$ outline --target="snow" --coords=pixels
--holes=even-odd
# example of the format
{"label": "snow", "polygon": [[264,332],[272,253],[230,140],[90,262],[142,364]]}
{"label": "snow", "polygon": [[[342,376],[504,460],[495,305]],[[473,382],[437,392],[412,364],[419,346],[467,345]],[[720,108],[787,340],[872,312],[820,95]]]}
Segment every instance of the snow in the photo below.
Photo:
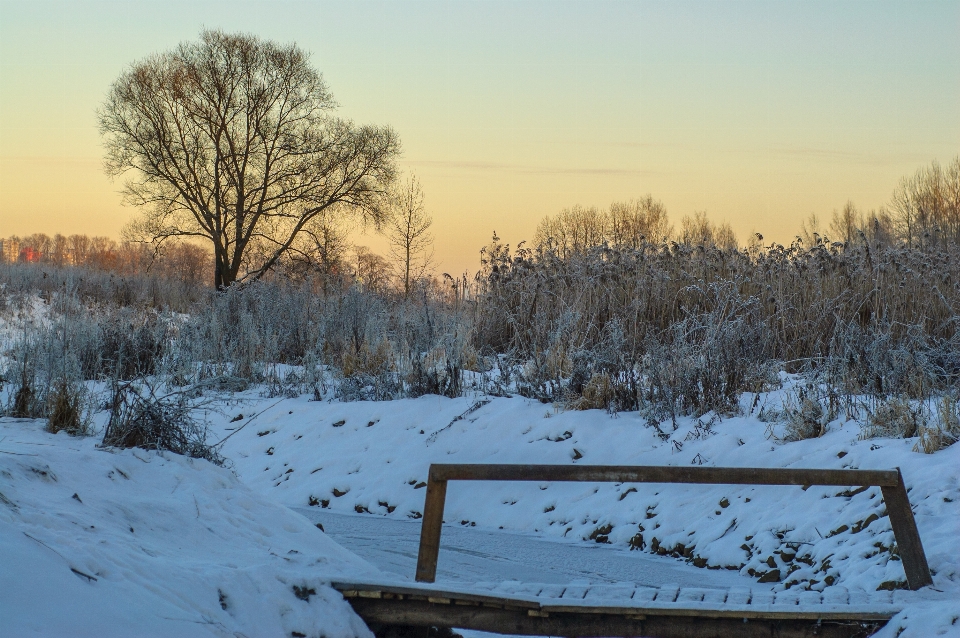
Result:
{"label": "snow", "polygon": [[[0,625],[8,636],[128,636],[132,630],[143,636],[371,636],[366,627],[329,583],[339,581],[410,580],[429,463],[511,463],[673,465],[886,469],[901,467],[935,583],[932,592],[876,591],[905,580],[878,489],[666,485],[452,482],[448,490],[438,584],[463,587],[483,581],[502,588],[533,582],[661,586],[733,587],[768,592],[771,599],[849,596],[850,601],[887,596],[903,609],[878,636],[960,635],[960,559],[955,542],[960,525],[960,444],[929,455],[914,451],[916,439],[861,439],[858,422],[834,422],[822,438],[781,444],[755,413],[729,419],[689,418],[661,425],[665,439],[638,414],[564,411],[528,399],[472,396],[455,399],[431,396],[387,402],[343,402],[261,396],[257,387],[222,402],[204,415],[230,463],[227,469],[170,454],[99,449],[99,437],[75,438],[43,432],[43,421],[0,418]],[[762,584],[757,579],[776,568],[781,578]],[[652,557],[655,545],[678,557]],[[325,535],[313,523],[331,527]],[[316,593],[299,599],[294,591]]]}
{"label": "snow", "polygon": [[[251,393],[211,421],[227,435],[224,451],[245,483],[287,505],[415,521],[422,513],[424,480],[430,463],[567,463],[600,464],[887,469],[901,467],[937,589],[947,593],[946,601],[924,603],[923,593],[897,591],[906,606],[930,604],[943,611],[937,630],[960,633],[953,619],[960,616],[960,561],[956,549],[956,534],[960,526],[960,445],[929,455],[913,451],[916,439],[861,439],[858,422],[834,422],[823,438],[779,444],[756,414],[727,419],[682,419],[666,441],[635,412],[610,415],[602,411],[559,411],[537,402],[519,398],[494,398],[474,411],[478,397],[451,399],[434,396],[380,403],[315,402],[306,397],[267,401]],[[777,568],[782,576],[772,589],[829,591],[831,587],[872,594],[880,587],[901,586],[905,578],[899,559],[890,550],[895,543],[877,487],[866,490],[824,487],[719,486],[452,482],[448,487],[445,521],[465,526],[537,533],[546,537],[585,540],[602,535],[613,545],[625,549],[632,540],[650,553],[652,541],[707,566],[735,571],[756,586],[758,577]],[[919,621],[902,614],[890,625],[903,623],[909,636]],[[228,422],[243,412],[244,419]]]}
{"label": "snow", "polygon": [[[245,487],[230,471],[202,461],[138,450],[108,451],[96,448],[96,440],[43,433],[42,421],[0,418],[0,625],[4,636],[285,636],[370,637],[370,632],[338,593],[327,586],[332,578],[350,574],[360,577],[376,573],[375,568],[334,543],[305,518]],[[316,593],[301,601],[293,587]]]}
{"label": "snow", "polygon": [[[529,532],[514,532],[448,524],[442,533],[437,586],[444,587],[483,583],[522,582],[534,587],[552,584],[563,585],[576,582],[629,587],[631,594],[637,586],[658,588],[667,582],[685,588],[705,587],[717,589],[746,588],[767,592],[773,588],[726,570],[703,570],[682,562],[607,544],[587,543],[571,539],[553,538]],[[412,587],[419,544],[420,526],[419,521],[365,515],[336,513],[321,508],[293,508],[313,521],[321,522],[327,534],[339,544],[368,560],[385,573],[382,577]],[[389,545],[383,542],[384,537],[390,539]]]}

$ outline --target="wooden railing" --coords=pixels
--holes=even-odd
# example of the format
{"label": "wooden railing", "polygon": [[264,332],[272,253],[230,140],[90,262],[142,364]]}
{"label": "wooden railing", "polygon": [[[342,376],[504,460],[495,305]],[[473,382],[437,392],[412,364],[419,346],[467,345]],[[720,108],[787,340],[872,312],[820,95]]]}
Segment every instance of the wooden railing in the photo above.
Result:
{"label": "wooden railing", "polygon": [[816,469],[641,466],[532,465],[464,464],[432,464],[429,470],[416,575],[416,581],[431,583],[435,581],[447,484],[451,480],[476,481],[539,481],[649,483],[833,486],[879,486],[899,550],[908,586],[912,591],[933,583],[900,470],[850,470]]}

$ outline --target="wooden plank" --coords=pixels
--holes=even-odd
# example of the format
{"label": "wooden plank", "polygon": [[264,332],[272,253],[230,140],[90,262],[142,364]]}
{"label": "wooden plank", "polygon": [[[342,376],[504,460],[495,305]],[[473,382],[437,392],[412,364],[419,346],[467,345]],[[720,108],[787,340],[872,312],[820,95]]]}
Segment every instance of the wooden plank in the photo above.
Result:
{"label": "wooden plank", "polygon": [[857,470],[770,468],[744,468],[669,466],[542,465],[498,464],[431,464],[430,477],[439,481],[462,480],[543,481],[727,484],[780,485],[881,486],[896,487],[899,473],[894,470]]}
{"label": "wooden plank", "polygon": [[423,600],[432,597],[446,598],[456,601],[463,601],[481,604],[488,604],[502,607],[507,605],[525,608],[540,609],[540,604],[536,599],[522,596],[498,596],[492,593],[487,595],[473,592],[464,592],[446,588],[427,588],[414,585],[406,586],[393,584],[385,585],[367,583],[333,582],[331,586],[346,596],[350,593],[353,597],[357,597],[360,593],[373,591],[383,594],[410,596],[416,596]]}
{"label": "wooden plank", "polygon": [[711,617],[665,613],[658,609],[648,611],[629,609],[629,615],[593,614],[576,611],[557,613],[546,608],[532,616],[527,609],[518,611],[450,605],[434,605],[424,602],[354,598],[349,601],[356,612],[371,626],[451,627],[514,635],[569,636],[593,637],[612,636],[656,636],[660,638],[701,638],[721,636],[735,636],[747,638],[768,638],[773,635],[788,638],[812,637],[847,638],[871,633],[872,626],[865,627],[864,623],[881,624],[886,618],[827,619],[822,616],[795,618],[771,614],[766,618],[747,618],[743,616]]}
{"label": "wooden plank", "polygon": [[431,583],[435,581],[439,551],[447,482],[436,478],[431,465],[426,492],[415,581]]}
{"label": "wooden plank", "polygon": [[802,619],[811,620],[845,620],[886,621],[900,611],[896,607],[883,610],[869,610],[859,609],[839,610],[835,608],[824,610],[804,610],[800,608],[791,609],[786,606],[759,610],[744,608],[719,609],[705,606],[700,607],[673,605],[658,606],[652,605],[632,607],[624,606],[604,606],[548,604],[542,606],[540,610],[553,614],[572,613],[617,616],[643,615],[648,616],[757,619],[762,620]]}
{"label": "wooden plank", "polygon": [[909,589],[914,590],[933,584],[932,578],[903,480],[899,468],[896,469],[897,483],[893,486],[881,486],[881,492],[898,547]]}

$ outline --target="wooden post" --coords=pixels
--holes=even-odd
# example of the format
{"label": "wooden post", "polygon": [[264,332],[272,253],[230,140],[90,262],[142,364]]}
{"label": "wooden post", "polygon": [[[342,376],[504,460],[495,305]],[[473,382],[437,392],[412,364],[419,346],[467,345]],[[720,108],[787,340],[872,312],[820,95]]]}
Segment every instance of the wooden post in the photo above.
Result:
{"label": "wooden post", "polygon": [[443,479],[437,479],[431,466],[426,492],[415,581],[431,583],[435,581],[440,543],[447,485],[447,481]]}
{"label": "wooden post", "polygon": [[881,486],[881,492],[898,547],[909,589],[914,590],[933,584],[932,578],[922,545],[905,486],[899,468],[897,468],[898,482],[896,486]]}

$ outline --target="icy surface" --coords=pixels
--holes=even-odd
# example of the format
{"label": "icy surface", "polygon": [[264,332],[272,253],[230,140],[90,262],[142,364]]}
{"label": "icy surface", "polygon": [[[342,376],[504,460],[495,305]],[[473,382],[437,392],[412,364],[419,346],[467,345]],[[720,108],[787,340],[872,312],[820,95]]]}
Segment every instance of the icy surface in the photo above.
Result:
{"label": "icy surface", "polygon": [[[659,587],[667,582],[686,587],[772,589],[734,572],[703,570],[674,559],[655,556],[615,546],[552,538],[534,534],[444,525],[436,583],[438,587],[454,584],[506,581],[546,584],[593,583],[628,583],[632,586]],[[327,534],[339,544],[364,558],[397,579],[412,581],[416,564],[420,531],[419,521],[407,521],[377,517],[333,513],[313,508],[296,508],[307,517],[322,524]]]}

